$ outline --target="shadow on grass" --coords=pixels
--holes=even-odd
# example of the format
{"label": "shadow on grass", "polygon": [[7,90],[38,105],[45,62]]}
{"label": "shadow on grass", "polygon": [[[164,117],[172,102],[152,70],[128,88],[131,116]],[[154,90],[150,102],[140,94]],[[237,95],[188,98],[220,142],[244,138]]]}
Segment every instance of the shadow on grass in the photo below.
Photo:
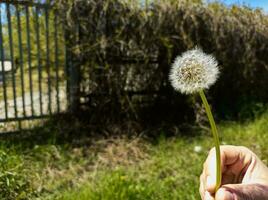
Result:
{"label": "shadow on grass", "polygon": [[32,148],[36,145],[65,145],[70,147],[87,146],[93,145],[95,140],[108,139],[112,137],[125,137],[130,138],[137,137],[141,137],[153,144],[158,144],[159,137],[164,138],[172,137],[176,136],[177,137],[192,138],[202,134],[202,128],[185,123],[177,125],[173,123],[165,123],[163,122],[157,125],[144,122],[145,121],[129,121],[131,120],[113,122],[105,121],[99,122],[93,120],[88,112],[81,112],[76,115],[66,114],[56,115],[49,118],[38,126],[30,130],[24,130],[12,133],[1,134],[0,137],[1,141],[0,144],[4,144],[6,147],[11,146],[17,146],[21,148]]}

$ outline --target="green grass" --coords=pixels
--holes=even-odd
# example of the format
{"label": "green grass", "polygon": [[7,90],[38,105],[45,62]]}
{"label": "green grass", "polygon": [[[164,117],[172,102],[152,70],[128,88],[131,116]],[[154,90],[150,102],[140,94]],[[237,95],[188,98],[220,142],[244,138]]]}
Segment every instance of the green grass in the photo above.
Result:
{"label": "green grass", "polygon": [[[158,131],[156,138],[122,136],[105,138],[97,137],[76,136],[70,141],[63,136],[58,136],[59,132],[69,134],[78,129],[80,133],[88,131],[88,127],[81,129],[78,121],[72,120],[72,124],[64,128],[62,124],[46,123],[43,128],[34,131],[40,134],[30,142],[28,138],[1,142],[0,149],[0,199],[25,199],[94,200],[155,200],[178,199],[190,200],[199,199],[198,189],[199,185],[199,176],[202,169],[202,165],[213,142],[211,135],[206,131],[199,129],[181,132],[177,136],[165,137],[165,130]],[[218,125],[222,144],[244,145],[256,152],[267,165],[268,151],[267,147],[268,139],[268,112],[252,121],[243,123],[231,122],[223,122]],[[201,152],[194,152],[195,146],[202,146]]]}

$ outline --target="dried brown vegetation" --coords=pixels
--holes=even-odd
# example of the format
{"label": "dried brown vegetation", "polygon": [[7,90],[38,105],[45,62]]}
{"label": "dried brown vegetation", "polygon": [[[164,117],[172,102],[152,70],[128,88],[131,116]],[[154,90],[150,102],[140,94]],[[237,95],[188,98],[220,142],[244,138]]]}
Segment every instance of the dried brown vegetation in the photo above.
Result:
{"label": "dried brown vegetation", "polygon": [[260,10],[254,10],[250,8],[234,6],[229,8],[219,3],[205,4],[200,1],[188,0],[175,1],[171,0],[154,0],[146,7],[142,6],[137,0],[128,1],[124,0],[75,0],[65,1],[56,1],[65,21],[68,34],[68,45],[72,51],[73,63],[81,68],[81,101],[83,105],[97,113],[99,118],[106,116],[111,116],[115,119],[122,119],[122,116],[134,118],[151,119],[157,117],[163,120],[163,114],[166,120],[178,120],[186,119],[192,109],[192,98],[183,96],[173,92],[168,81],[169,68],[175,56],[197,45],[203,48],[205,52],[214,54],[220,63],[221,71],[220,79],[210,92],[211,101],[219,116],[240,116],[243,105],[252,102],[267,102],[268,96],[268,81],[267,77],[268,69],[268,17]]}

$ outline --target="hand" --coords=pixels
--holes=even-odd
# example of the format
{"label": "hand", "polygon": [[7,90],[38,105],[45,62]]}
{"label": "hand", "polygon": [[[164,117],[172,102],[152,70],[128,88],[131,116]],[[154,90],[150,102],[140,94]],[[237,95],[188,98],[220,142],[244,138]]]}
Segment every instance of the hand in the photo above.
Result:
{"label": "hand", "polygon": [[200,189],[199,189],[202,200],[268,200],[268,169],[258,157],[251,151],[245,147],[231,146],[220,146],[221,152],[221,158],[222,180],[221,186],[219,190],[215,193],[216,177],[216,158],[215,149],[211,150],[204,164],[203,169],[202,175],[200,177]]}

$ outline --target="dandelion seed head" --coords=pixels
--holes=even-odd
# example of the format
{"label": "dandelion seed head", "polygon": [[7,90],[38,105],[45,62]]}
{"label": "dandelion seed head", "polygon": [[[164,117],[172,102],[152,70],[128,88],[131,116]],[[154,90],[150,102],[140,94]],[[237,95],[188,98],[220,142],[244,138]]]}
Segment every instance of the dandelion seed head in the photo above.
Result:
{"label": "dandelion seed head", "polygon": [[195,47],[195,49],[187,51],[180,56],[177,57],[172,65],[169,77],[171,84],[174,88],[176,90],[186,94],[197,92],[203,89],[207,89],[213,84],[214,84],[217,79],[219,74],[218,63],[214,57],[210,55],[205,54],[201,49]]}
{"label": "dandelion seed head", "polygon": [[200,153],[203,149],[202,146],[194,146],[194,150],[196,153]]}

